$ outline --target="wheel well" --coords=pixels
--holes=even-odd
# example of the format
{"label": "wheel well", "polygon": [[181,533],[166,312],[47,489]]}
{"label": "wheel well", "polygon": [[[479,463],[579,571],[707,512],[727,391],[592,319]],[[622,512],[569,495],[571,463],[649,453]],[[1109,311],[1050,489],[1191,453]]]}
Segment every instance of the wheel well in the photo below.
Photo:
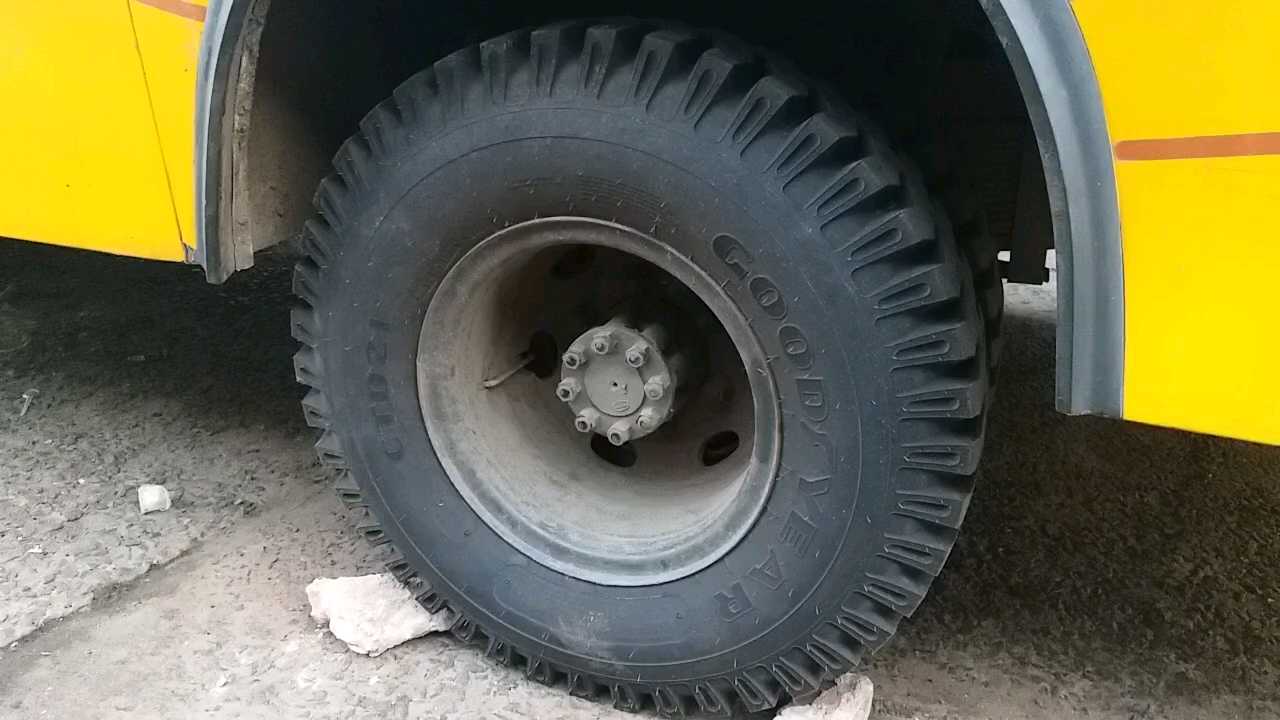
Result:
{"label": "wheel well", "polygon": [[[819,0],[798,9],[770,3],[694,3],[672,0],[546,0],[539,2],[437,0],[428,4],[406,0],[243,0],[252,3],[237,72],[228,92],[229,150],[223,149],[222,179],[233,189],[222,193],[218,239],[234,248],[235,268],[251,266],[253,252],[294,238],[312,211],[310,198],[339,145],[354,132],[361,117],[404,79],[457,48],[515,28],[570,17],[646,16],[722,29],[791,60],[811,76],[820,78],[882,125],[902,151],[911,157],[942,196],[985,214],[997,250],[1011,251],[1004,270],[1011,280],[1041,283],[1052,234],[1043,170],[1032,127],[1013,71],[978,0],[914,0],[846,2]],[[956,201],[955,188],[964,188],[964,200]]]}

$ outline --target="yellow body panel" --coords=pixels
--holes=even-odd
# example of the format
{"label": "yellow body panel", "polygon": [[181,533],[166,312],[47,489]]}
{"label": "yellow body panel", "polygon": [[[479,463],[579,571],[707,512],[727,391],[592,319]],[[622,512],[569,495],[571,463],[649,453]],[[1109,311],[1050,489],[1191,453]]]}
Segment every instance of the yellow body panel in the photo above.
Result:
{"label": "yellow body panel", "polygon": [[1125,417],[1139,421],[1280,444],[1280,283],[1280,156],[1169,161],[1120,163],[1117,169],[1124,231],[1126,318]]}
{"label": "yellow body panel", "polygon": [[[1280,295],[1276,292],[1280,258],[1280,155],[1116,161],[1124,261],[1125,325],[1124,415],[1134,420],[1280,444]],[[1265,133],[1280,131],[1280,4],[1269,0],[1219,0],[1210,6],[1195,2],[1145,2],[1141,0],[1075,0],[1074,6],[1099,78],[1112,142]]]}
{"label": "yellow body panel", "polygon": [[139,49],[153,109],[174,206],[183,243],[193,249],[196,245],[195,216],[195,121],[198,60],[203,22],[173,13],[136,0],[130,0]]}
{"label": "yellow body panel", "polygon": [[1073,5],[1100,81],[1112,141],[1280,131],[1280,93],[1275,92],[1280,61],[1280,4],[1271,0],[1215,0],[1211,3],[1188,0],[1074,0]]}
{"label": "yellow body panel", "polygon": [[137,47],[126,0],[61,0],[45,2],[5,2],[0,27],[0,97],[5,108],[0,116],[0,235],[156,259],[181,260],[184,255]]}

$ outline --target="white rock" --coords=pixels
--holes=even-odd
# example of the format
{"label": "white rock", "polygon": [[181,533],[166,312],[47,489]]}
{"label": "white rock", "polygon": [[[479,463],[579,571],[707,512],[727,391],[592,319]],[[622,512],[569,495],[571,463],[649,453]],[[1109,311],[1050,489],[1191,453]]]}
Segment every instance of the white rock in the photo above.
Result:
{"label": "white rock", "polygon": [[312,618],[319,623],[327,622],[330,632],[355,652],[374,657],[406,641],[431,633],[448,629],[451,623],[447,612],[429,614],[392,575],[385,573],[358,577],[318,578],[306,587]]}
{"label": "white rock", "polygon": [[153,512],[166,511],[171,508],[171,499],[168,491],[164,486],[151,484],[143,484],[138,487],[137,492],[140,512],[144,515]]}
{"label": "white rock", "polygon": [[854,674],[847,674],[838,679],[835,686],[819,695],[810,705],[787,707],[776,716],[776,720],[867,720],[870,715],[873,697],[873,685],[870,679],[865,676]]}

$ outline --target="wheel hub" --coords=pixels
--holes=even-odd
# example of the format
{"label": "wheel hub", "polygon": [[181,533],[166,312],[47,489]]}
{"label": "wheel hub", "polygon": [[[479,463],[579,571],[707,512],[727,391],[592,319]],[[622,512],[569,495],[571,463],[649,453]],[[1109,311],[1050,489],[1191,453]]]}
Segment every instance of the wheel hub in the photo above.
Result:
{"label": "wheel hub", "polygon": [[615,447],[648,435],[665,423],[673,415],[676,378],[674,366],[679,364],[680,357],[668,358],[664,350],[666,333],[659,325],[650,325],[639,331],[630,327],[622,317],[616,317],[607,323],[587,330],[574,341],[562,357],[561,380],[556,389],[556,395],[574,414],[574,426],[579,432],[603,434]]}

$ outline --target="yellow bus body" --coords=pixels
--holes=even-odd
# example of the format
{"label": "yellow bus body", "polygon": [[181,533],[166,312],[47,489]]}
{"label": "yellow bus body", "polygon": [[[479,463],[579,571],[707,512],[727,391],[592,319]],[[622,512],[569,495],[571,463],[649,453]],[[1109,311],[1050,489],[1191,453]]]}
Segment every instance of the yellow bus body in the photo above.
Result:
{"label": "yellow bus body", "polygon": [[1134,420],[1280,444],[1280,302],[1273,286],[1280,263],[1280,27],[1280,4],[1266,0],[1222,0],[1209,4],[1181,0],[1153,3],[1136,0],[1077,0],[1073,3],[1098,75],[1111,138],[1118,150],[1116,168],[1123,245],[1125,292],[1124,416]]}
{"label": "yellow bus body", "polygon": [[60,0],[56,2],[5,2],[0,23],[0,95],[6,106],[0,120],[0,235],[144,258],[179,261],[185,259],[184,242],[194,245],[194,166],[192,162],[196,71],[201,21],[183,16],[138,0]]}

